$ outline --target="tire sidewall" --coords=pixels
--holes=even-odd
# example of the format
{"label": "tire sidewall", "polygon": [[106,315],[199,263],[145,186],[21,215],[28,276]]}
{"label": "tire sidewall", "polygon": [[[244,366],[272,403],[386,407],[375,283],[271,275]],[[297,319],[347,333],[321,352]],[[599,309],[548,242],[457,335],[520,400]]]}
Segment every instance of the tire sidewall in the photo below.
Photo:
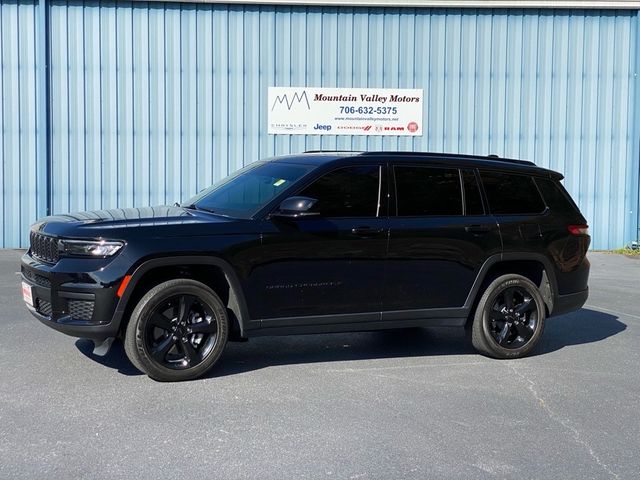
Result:
{"label": "tire sidewall", "polygon": [[[164,282],[154,287],[145,294],[133,310],[127,329],[125,339],[125,350],[134,365],[155,380],[166,381],[178,381],[198,378],[204,374],[216,363],[225,347],[228,335],[228,318],[226,309],[217,295],[207,286],[194,280],[181,279]],[[213,310],[218,326],[218,331],[215,344],[203,361],[194,367],[181,370],[176,370],[159,365],[151,356],[146,347],[144,337],[146,325],[150,318],[151,314],[157,306],[168,298],[184,294],[193,295],[205,303]]]}

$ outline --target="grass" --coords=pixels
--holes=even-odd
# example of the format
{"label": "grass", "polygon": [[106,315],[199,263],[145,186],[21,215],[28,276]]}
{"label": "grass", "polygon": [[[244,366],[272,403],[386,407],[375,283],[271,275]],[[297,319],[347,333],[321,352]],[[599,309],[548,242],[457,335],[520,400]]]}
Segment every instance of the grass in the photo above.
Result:
{"label": "grass", "polygon": [[615,249],[610,252],[612,253],[621,254],[629,256],[638,257],[640,257],[640,249],[638,249],[634,250],[628,247],[624,247],[624,248]]}

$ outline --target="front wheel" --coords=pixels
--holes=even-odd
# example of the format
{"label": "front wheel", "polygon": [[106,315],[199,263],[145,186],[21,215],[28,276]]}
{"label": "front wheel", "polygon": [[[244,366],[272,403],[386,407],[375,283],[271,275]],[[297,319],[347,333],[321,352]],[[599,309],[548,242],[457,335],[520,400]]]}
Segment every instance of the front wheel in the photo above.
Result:
{"label": "front wheel", "polygon": [[536,285],[527,278],[517,274],[508,274],[495,279],[486,289],[478,304],[475,314],[472,329],[472,344],[481,353],[494,358],[518,358],[526,355],[535,347],[543,332],[546,312],[544,302]]}
{"label": "front wheel", "polygon": [[134,366],[152,378],[159,381],[177,381],[193,379],[199,377],[208,371],[218,360],[226,344],[228,335],[228,318],[225,307],[217,295],[206,285],[190,279],[175,279],[159,284],[148,291],[139,302],[133,311],[125,335],[125,351]]}

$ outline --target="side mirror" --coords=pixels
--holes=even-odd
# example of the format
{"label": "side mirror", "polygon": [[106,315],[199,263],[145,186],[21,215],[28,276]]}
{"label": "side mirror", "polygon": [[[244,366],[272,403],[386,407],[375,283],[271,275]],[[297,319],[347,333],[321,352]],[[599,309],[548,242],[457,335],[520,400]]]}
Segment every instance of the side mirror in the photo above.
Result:
{"label": "side mirror", "polygon": [[273,217],[288,218],[297,218],[314,216],[318,216],[319,212],[310,212],[309,210],[317,203],[317,199],[300,196],[293,196],[282,201],[278,209],[270,215]]}

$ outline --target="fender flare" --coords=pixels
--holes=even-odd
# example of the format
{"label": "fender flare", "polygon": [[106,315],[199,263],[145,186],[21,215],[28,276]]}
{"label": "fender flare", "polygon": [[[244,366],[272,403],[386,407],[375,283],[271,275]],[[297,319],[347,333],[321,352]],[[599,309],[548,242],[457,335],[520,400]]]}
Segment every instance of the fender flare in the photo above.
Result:
{"label": "fender flare", "polygon": [[536,261],[542,264],[543,268],[543,276],[539,288],[551,315],[554,306],[558,291],[555,273],[551,260],[544,255],[538,253],[526,252],[507,252],[495,254],[487,258],[481,267],[471,288],[464,304],[464,308],[470,311],[479,295],[481,294],[480,289],[487,276],[488,271],[495,265],[499,263],[513,261]]}
{"label": "fender flare", "polygon": [[237,274],[229,263],[218,257],[203,255],[187,255],[181,256],[156,257],[144,261],[135,268],[122,296],[119,300],[111,322],[119,328],[130,299],[137,285],[146,273],[153,269],[165,267],[195,265],[210,265],[221,269],[229,286],[229,299],[227,307],[236,315],[240,329],[240,335],[244,337],[246,332],[250,327],[251,321],[243,292]]}

